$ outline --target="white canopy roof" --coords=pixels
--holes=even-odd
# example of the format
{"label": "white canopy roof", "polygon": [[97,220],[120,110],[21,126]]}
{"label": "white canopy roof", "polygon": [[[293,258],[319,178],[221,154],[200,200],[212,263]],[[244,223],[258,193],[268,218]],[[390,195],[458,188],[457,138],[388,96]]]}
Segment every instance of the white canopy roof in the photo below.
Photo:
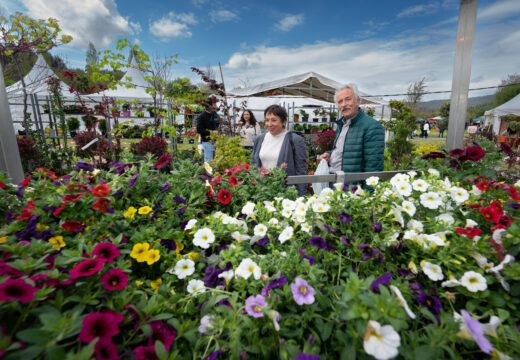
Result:
{"label": "white canopy roof", "polygon": [[[58,77],[49,66],[42,55],[38,53],[36,62],[28,74],[24,75],[24,79],[27,94],[35,94],[43,96],[45,95],[49,95],[48,88],[46,81],[52,77]],[[6,88],[8,98],[15,98],[23,95],[23,86],[21,80]],[[61,84],[62,93],[66,97],[71,97],[68,85],[63,82]]]}
{"label": "white canopy roof", "polygon": [[[290,96],[291,95],[307,97],[331,103],[335,101],[334,96],[335,90],[345,84],[343,84],[314,72],[310,72],[302,74],[295,75],[285,78],[260,84],[246,88],[236,88],[228,92],[232,96],[258,96],[268,92],[274,91],[278,95]],[[386,103],[386,101],[377,98],[365,98],[368,94],[358,91],[363,103]]]}
{"label": "white canopy roof", "polygon": [[510,114],[520,115],[520,94],[517,95],[517,96],[505,103],[493,109],[489,110],[485,112],[485,116],[489,116],[493,115],[498,116]]}
{"label": "white canopy roof", "polygon": [[[127,71],[121,80],[121,84],[117,86],[117,88],[113,90],[108,90],[104,92],[105,96],[119,98],[135,100],[136,99],[140,99],[144,101],[148,101],[152,100],[152,96],[146,92],[146,89],[150,87],[150,83],[145,80],[145,71],[137,66],[135,59],[133,57],[131,63]],[[127,84],[135,85],[135,87],[126,87]]]}

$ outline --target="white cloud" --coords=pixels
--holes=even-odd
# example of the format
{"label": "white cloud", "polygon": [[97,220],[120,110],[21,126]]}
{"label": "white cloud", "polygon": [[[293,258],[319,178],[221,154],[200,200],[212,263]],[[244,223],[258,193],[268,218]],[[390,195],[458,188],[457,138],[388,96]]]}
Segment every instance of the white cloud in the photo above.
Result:
{"label": "white cloud", "polygon": [[201,7],[204,4],[210,0],[192,0],[192,4],[197,7]]}
{"label": "white cloud", "polygon": [[211,10],[210,13],[211,20],[213,23],[220,22],[230,21],[235,19],[238,17],[237,14],[231,11],[227,10]]}
{"label": "white cloud", "polygon": [[282,31],[287,32],[289,31],[296,26],[303,24],[304,20],[304,15],[302,14],[289,14],[279,21],[276,25],[277,28]]}
{"label": "white cloud", "polygon": [[432,1],[418,5],[415,5],[404,9],[396,15],[398,18],[405,17],[410,17],[427,16],[438,12],[442,9],[454,5],[453,1],[447,0],[441,1]]}
{"label": "white cloud", "polygon": [[477,16],[479,21],[499,20],[510,16],[515,15],[520,13],[520,1],[516,0],[505,0],[503,1],[499,1],[492,4],[482,10],[478,12]]}
{"label": "white cloud", "polygon": [[89,41],[93,43],[98,49],[107,47],[119,36],[126,36],[135,34],[139,31],[140,27],[139,23],[133,23],[119,14],[116,3],[112,0],[91,0],[87,1],[67,0],[21,0],[27,9],[28,15],[35,18],[47,18],[52,17],[59,20],[59,24],[63,31],[62,33],[72,35],[74,39],[71,44],[72,45],[84,48],[88,46]]}
{"label": "white cloud", "polygon": [[192,25],[198,22],[197,21],[192,13],[183,13],[175,14],[174,12],[170,12],[164,17],[151,23],[149,27],[149,32],[158,37],[162,41],[167,41],[172,38],[181,37],[191,37],[192,35],[191,31],[189,31],[189,25]]}

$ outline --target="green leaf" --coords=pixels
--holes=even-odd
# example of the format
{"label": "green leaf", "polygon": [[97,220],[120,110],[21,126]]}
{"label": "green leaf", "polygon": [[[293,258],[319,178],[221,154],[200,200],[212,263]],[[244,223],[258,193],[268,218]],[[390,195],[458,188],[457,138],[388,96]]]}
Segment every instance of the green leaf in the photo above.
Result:
{"label": "green leaf", "polygon": [[19,332],[16,335],[18,339],[30,344],[44,344],[52,340],[51,334],[45,331],[40,329],[33,328],[31,329],[26,329]]}
{"label": "green leaf", "polygon": [[17,360],[21,359],[26,360],[30,360],[34,359],[40,354],[43,349],[41,347],[37,346],[31,346],[22,350],[14,352],[3,358],[1,359],[10,360]]}
{"label": "green leaf", "polygon": [[66,359],[67,360],[89,360],[91,359],[94,352],[94,347],[97,342],[100,338],[97,338],[88,345],[82,348],[80,352],[76,354],[70,353],[68,355]]}
{"label": "green leaf", "polygon": [[65,358],[65,351],[62,347],[57,345],[54,345],[47,348],[47,356],[49,360],[61,360]]}
{"label": "green leaf", "polygon": [[173,316],[173,314],[163,313],[156,315],[149,321],[164,320],[166,320],[172,318]]}
{"label": "green leaf", "polygon": [[158,340],[156,340],[155,343],[155,350],[156,354],[160,360],[167,360],[168,357],[167,354],[164,344]]}

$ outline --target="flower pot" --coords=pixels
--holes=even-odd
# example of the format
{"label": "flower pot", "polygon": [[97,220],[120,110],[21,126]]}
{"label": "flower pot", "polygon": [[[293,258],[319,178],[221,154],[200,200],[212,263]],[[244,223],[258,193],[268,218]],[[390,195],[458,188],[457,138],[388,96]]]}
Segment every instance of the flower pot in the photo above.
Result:
{"label": "flower pot", "polygon": [[302,117],[302,122],[306,123],[307,121],[308,123],[308,117]]}
{"label": "flower pot", "polygon": [[121,115],[122,114],[118,111],[112,111],[112,116],[115,117],[120,117]]}
{"label": "flower pot", "polygon": [[311,130],[309,129],[305,129],[304,132],[306,134],[311,134]]}
{"label": "flower pot", "polygon": [[294,116],[294,122],[297,123],[298,123],[299,119],[299,116]]}
{"label": "flower pot", "polygon": [[183,139],[181,137],[177,137],[177,139],[176,140],[178,144],[182,144],[183,143]]}
{"label": "flower pot", "polygon": [[337,118],[335,117],[330,117],[330,121],[332,122],[336,121]]}
{"label": "flower pot", "polygon": [[322,122],[325,123],[327,122],[327,117],[322,117]]}
{"label": "flower pot", "polygon": [[319,118],[313,118],[313,122],[317,123],[318,121],[319,123]]}
{"label": "flower pot", "polygon": [[24,130],[18,130],[18,134],[24,136],[22,135],[26,135],[26,131]]}
{"label": "flower pot", "polygon": [[317,134],[318,133],[318,129],[312,129],[312,134]]}
{"label": "flower pot", "polygon": [[192,139],[190,139],[189,142],[189,144],[194,144],[195,141]]}

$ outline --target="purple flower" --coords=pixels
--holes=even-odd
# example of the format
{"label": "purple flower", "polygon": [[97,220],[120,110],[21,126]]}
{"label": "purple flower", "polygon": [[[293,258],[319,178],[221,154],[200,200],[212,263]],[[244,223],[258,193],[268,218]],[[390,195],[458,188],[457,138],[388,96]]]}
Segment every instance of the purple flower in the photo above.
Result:
{"label": "purple flower", "polygon": [[328,232],[334,234],[335,234],[335,230],[333,229],[329,226],[325,224],[323,225],[324,227],[327,231]]}
{"label": "purple flower", "polygon": [[59,181],[55,181],[54,184],[56,186],[61,186],[61,183]]}
{"label": "purple flower", "polygon": [[493,351],[493,347],[489,340],[484,336],[484,330],[482,326],[478,320],[471,317],[467,311],[463,309],[461,313],[467,327],[472,337],[475,341],[481,350],[489,355]]}
{"label": "purple flower", "polygon": [[351,192],[354,193],[357,191],[358,187],[359,186],[354,186],[351,188]]}
{"label": "purple flower", "polygon": [[316,292],[307,282],[307,281],[299,277],[295,278],[295,282],[290,285],[294,300],[299,305],[307,304],[308,305],[313,304],[315,300],[314,296]]}
{"label": "purple flower", "polygon": [[187,220],[183,221],[180,225],[180,229],[183,230],[184,230],[189,221],[190,220]]}
{"label": "purple flower", "polygon": [[177,211],[177,214],[180,215],[184,214],[188,207],[189,206],[185,206],[183,207]]}
{"label": "purple flower", "polygon": [[245,308],[247,314],[255,318],[263,317],[264,315],[264,311],[260,308],[267,306],[267,303],[264,296],[260,295],[258,295],[255,297],[251,296],[246,299]]}
{"label": "purple flower", "polygon": [[320,356],[313,354],[305,353],[301,353],[295,357],[294,358],[293,360],[321,360]]}
{"label": "purple flower", "polygon": [[350,183],[348,182],[346,182],[343,187],[342,190],[343,191],[347,191],[349,189]]}
{"label": "purple flower", "polygon": [[262,246],[263,246],[270,240],[268,235],[265,236],[265,237],[257,241],[255,244]]}
{"label": "purple flower", "polygon": [[13,213],[9,210],[7,210],[6,213],[6,221],[7,223],[11,223],[14,219],[15,217]]}
{"label": "purple flower", "polygon": [[341,239],[342,243],[348,246],[352,246],[351,240],[354,240],[351,238],[346,237],[348,236],[342,235]]}
{"label": "purple flower", "polygon": [[344,223],[351,223],[352,221],[352,216],[344,212],[340,212],[339,216],[341,221]]}
{"label": "purple flower", "polygon": [[36,238],[41,240],[46,241],[55,235],[53,231],[49,229],[46,229],[42,231],[37,235],[36,234]]}
{"label": "purple flower", "polygon": [[94,167],[90,164],[85,162],[78,162],[76,165],[77,168],[82,170],[89,171],[89,172],[94,171]]}
{"label": "purple flower", "polygon": [[165,192],[170,188],[170,184],[168,182],[160,191],[160,193],[164,193]]}
{"label": "purple flower", "polygon": [[405,269],[400,268],[399,267],[397,271],[399,275],[403,277],[407,277],[411,275],[411,272]]}
{"label": "purple flower", "polygon": [[174,196],[173,199],[175,201],[180,204],[186,204],[186,200],[183,198],[178,196]]}
{"label": "purple flower", "polygon": [[140,175],[137,173],[133,175],[130,179],[128,185],[128,187],[132,187],[137,179]]}
{"label": "purple flower", "polygon": [[220,355],[224,353],[224,351],[222,350],[216,350],[216,351],[205,357],[203,360],[216,360],[219,356]]}
{"label": "purple flower", "polygon": [[161,239],[160,244],[164,246],[168,249],[168,253],[169,253],[176,250],[176,244],[174,240],[165,239]]}
{"label": "purple flower", "polygon": [[455,167],[457,170],[461,170],[462,168],[460,164],[457,160],[451,159],[453,160],[450,160],[449,164],[451,167]]}
{"label": "purple flower", "polygon": [[375,223],[377,224],[372,224],[371,226],[374,232],[376,233],[380,233],[382,230],[382,224],[379,222]]}
{"label": "purple flower", "polygon": [[319,237],[312,237],[309,241],[311,245],[316,247],[320,249],[323,249],[327,247],[327,243],[326,242],[323,238]]}
{"label": "purple flower", "polygon": [[271,290],[278,287],[282,287],[287,281],[287,276],[282,276],[278,278],[277,278],[272,281],[262,289],[261,295],[265,297],[268,297],[269,295],[270,290]]}
{"label": "purple flower", "polygon": [[122,197],[124,194],[122,190],[123,189],[120,189],[118,190],[114,193],[111,195],[114,197]]}
{"label": "purple flower", "polygon": [[362,250],[363,254],[363,256],[361,259],[361,261],[368,261],[379,253],[379,250],[371,247],[367,244],[362,243],[358,245],[358,249]]}
{"label": "purple flower", "polygon": [[16,190],[16,194],[19,200],[22,201],[24,193],[24,188],[23,186],[19,186],[17,192]]}
{"label": "purple flower", "polygon": [[519,203],[511,202],[506,202],[505,204],[515,209],[519,209],[520,208],[520,204]]}
{"label": "purple flower", "polygon": [[442,304],[438,297],[434,296],[435,295],[430,295],[425,292],[421,290],[416,293],[416,298],[419,304],[420,304],[427,307],[431,312],[435,314],[439,314],[441,312],[442,308]]}
{"label": "purple flower", "polygon": [[374,292],[378,294],[380,293],[379,286],[380,285],[386,285],[391,280],[392,276],[390,272],[386,273],[371,283],[370,287]]}

